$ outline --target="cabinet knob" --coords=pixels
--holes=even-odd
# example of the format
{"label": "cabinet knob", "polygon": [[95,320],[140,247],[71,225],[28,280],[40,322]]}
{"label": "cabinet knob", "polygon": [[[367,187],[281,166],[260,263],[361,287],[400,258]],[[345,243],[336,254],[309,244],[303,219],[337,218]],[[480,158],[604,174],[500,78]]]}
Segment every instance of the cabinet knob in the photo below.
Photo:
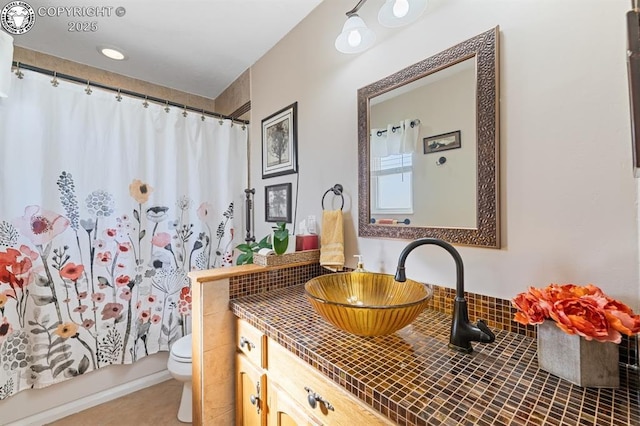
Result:
{"label": "cabinet knob", "polygon": [[312,409],[315,409],[317,405],[317,402],[322,402],[328,410],[335,411],[333,405],[328,401],[308,387],[304,387],[305,391],[308,393],[307,398],[309,404]]}
{"label": "cabinet knob", "polygon": [[260,402],[260,382],[256,382],[256,395],[251,394],[249,398],[252,405],[256,406],[256,410],[259,415],[261,411]]}
{"label": "cabinet knob", "polygon": [[253,343],[245,337],[243,336],[241,336],[240,341],[240,348],[244,348],[245,344],[249,349],[255,349],[255,344]]}

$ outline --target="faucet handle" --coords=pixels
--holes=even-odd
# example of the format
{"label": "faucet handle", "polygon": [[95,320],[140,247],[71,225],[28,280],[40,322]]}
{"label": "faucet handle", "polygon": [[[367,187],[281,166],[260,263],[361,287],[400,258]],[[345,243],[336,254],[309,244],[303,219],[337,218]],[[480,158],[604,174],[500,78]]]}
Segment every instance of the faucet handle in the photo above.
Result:
{"label": "faucet handle", "polygon": [[484,343],[492,343],[495,339],[495,335],[489,328],[484,320],[480,319],[477,322],[477,326],[482,332],[486,334],[486,338],[483,338],[481,341]]}

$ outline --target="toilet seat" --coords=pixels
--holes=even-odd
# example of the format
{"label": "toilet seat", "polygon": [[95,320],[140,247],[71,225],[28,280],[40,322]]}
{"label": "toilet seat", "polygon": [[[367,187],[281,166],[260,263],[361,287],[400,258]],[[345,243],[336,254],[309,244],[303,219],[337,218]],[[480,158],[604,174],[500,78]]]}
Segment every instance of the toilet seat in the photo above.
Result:
{"label": "toilet seat", "polygon": [[170,353],[171,356],[175,361],[185,363],[192,363],[192,336],[193,335],[189,334],[179,339],[172,345]]}
{"label": "toilet seat", "polygon": [[179,357],[175,355],[172,354],[171,357],[175,362],[182,363],[190,363],[192,362],[192,358],[191,357],[185,358],[187,357]]}
{"label": "toilet seat", "polygon": [[170,354],[167,363],[167,368],[172,377],[176,380],[183,383],[183,389],[180,404],[177,415],[178,420],[181,422],[192,423],[192,335],[188,334],[174,342],[170,350]]}

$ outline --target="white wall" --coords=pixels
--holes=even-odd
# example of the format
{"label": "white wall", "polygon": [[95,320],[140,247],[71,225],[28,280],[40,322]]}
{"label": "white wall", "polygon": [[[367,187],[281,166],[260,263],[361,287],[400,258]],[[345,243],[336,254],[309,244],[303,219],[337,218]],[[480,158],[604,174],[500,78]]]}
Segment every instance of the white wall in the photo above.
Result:
{"label": "white wall", "polygon": [[[501,154],[502,250],[464,247],[458,248],[464,260],[466,290],[509,299],[530,285],[543,286],[550,282],[596,283],[611,295],[639,308],[637,189],[631,166],[630,124],[627,89],[625,15],[631,4],[626,0],[432,0],[425,15],[413,25],[397,29],[384,29],[375,20],[380,1],[369,1],[359,14],[378,35],[375,47],[359,55],[344,55],[334,50],[334,41],[352,4],[339,0],[324,0],[313,13],[252,67],[252,185],[257,189],[256,233],[259,238],[267,233],[270,225],[264,223],[264,184],[296,182],[296,175],[261,180],[260,134],[261,119],[294,101],[298,101],[299,190],[298,217],[321,213],[320,201],[323,193],[337,182],[344,186],[347,199],[345,206],[346,255],[349,266],[356,266],[352,254],[363,253],[366,269],[393,273],[398,255],[408,241],[357,238],[357,89],[493,27],[500,25]],[[453,287],[455,282],[453,261],[438,247],[420,247],[408,257],[407,272],[410,278]]]}

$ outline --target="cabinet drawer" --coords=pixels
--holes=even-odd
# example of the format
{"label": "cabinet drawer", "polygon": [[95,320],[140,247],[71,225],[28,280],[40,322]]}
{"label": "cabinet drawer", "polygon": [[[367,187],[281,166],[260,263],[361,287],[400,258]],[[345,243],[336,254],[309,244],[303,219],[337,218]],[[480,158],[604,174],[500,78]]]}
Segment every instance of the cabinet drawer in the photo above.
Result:
{"label": "cabinet drawer", "polygon": [[239,351],[245,354],[249,360],[259,367],[263,368],[267,368],[267,348],[266,341],[267,337],[260,331],[243,320],[238,319],[237,322],[236,345]]}
{"label": "cabinet drawer", "polygon": [[[277,383],[296,403],[325,424],[350,426],[357,425],[393,425],[393,423],[374,410],[304,362],[287,350],[268,338],[269,362],[269,379]],[[318,396],[314,409],[309,402],[309,392]]]}

